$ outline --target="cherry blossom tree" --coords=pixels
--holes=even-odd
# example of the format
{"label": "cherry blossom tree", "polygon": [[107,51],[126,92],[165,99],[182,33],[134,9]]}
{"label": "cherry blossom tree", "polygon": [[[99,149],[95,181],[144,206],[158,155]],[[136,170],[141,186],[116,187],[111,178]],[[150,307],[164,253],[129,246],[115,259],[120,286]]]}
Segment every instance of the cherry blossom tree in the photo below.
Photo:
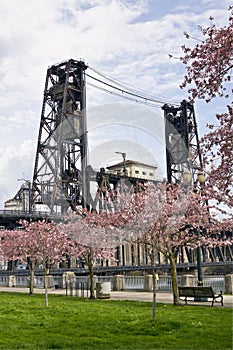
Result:
{"label": "cherry blossom tree", "polygon": [[[93,269],[97,260],[105,259],[110,259],[114,260],[117,247],[122,244],[131,244],[124,229],[125,225],[134,217],[134,212],[129,210],[128,206],[130,202],[132,193],[130,191],[125,193],[125,188],[122,194],[118,193],[118,197],[110,195],[111,198],[107,198],[107,193],[105,193],[105,205],[99,211],[95,209],[90,211],[83,209],[67,218],[67,224],[59,224],[59,230],[67,234],[72,240],[76,242],[77,250],[77,256],[81,258],[86,264],[89,270],[90,284],[90,299],[95,299],[94,286],[94,274]],[[121,191],[124,186],[121,183]],[[111,200],[114,199],[114,204]],[[107,201],[110,200],[111,204]]]}
{"label": "cherry blossom tree", "polygon": [[98,213],[92,213],[84,210],[81,215],[75,215],[65,224],[61,224],[58,226],[61,233],[67,234],[72,240],[76,242],[76,256],[82,259],[88,267],[90,283],[90,299],[95,299],[94,284],[94,265],[97,260],[114,258],[115,254],[116,246],[119,245],[119,238],[116,231],[118,229],[114,227],[114,220],[116,220],[116,216],[109,216],[106,212]]}
{"label": "cherry blossom tree", "polygon": [[[144,243],[147,247],[147,252],[150,260],[153,278],[153,299],[152,318],[155,318],[156,308],[156,285],[155,272],[156,258],[159,251],[169,260],[171,269],[174,305],[179,305],[179,300],[176,269],[175,250],[181,246],[186,246],[192,249],[202,246],[228,244],[232,242],[221,240],[217,233],[213,239],[210,235],[213,232],[221,232],[215,220],[211,225],[211,217],[206,202],[207,199],[203,191],[194,193],[192,188],[188,188],[181,185],[163,184],[152,185],[148,183],[141,192],[134,191],[117,196],[118,206],[115,202],[116,211],[112,213],[105,211],[99,213],[95,212],[94,213],[88,212],[76,217],[65,225],[60,225],[61,232],[65,232],[73,240],[75,240],[80,247],[80,251],[79,255],[85,260],[88,265],[91,278],[93,275],[93,262],[98,258],[107,258],[115,253],[115,248],[121,244],[131,244],[134,242]],[[94,288],[92,281],[91,288],[91,298],[94,298]],[[197,232],[202,233],[197,236]]]}
{"label": "cherry blossom tree", "polygon": [[152,318],[155,318],[156,296],[156,283],[155,270],[156,260],[159,252],[163,254],[170,262],[174,300],[174,304],[179,304],[176,268],[174,253],[174,248],[182,244],[182,240],[184,241],[185,235],[182,229],[184,225],[185,215],[188,205],[189,198],[185,195],[182,198],[182,205],[178,204],[178,200],[177,197],[182,195],[179,192],[179,188],[172,185],[160,184],[156,186],[149,184],[145,192],[143,192],[138,195],[134,210],[136,214],[134,218],[131,222],[131,226],[132,236],[136,235],[135,239],[138,238],[147,248],[147,253],[150,259],[152,272],[153,288],[153,303]]}
{"label": "cherry blossom tree", "polygon": [[3,256],[9,261],[15,261],[19,260],[21,262],[26,263],[29,269],[30,273],[29,294],[32,295],[34,287],[34,275],[37,263],[37,252],[34,252],[34,247],[31,247],[30,241],[28,238],[28,233],[24,230],[20,231],[16,230],[17,231],[9,230],[3,230],[1,233],[1,248]]}
{"label": "cherry blossom tree", "polygon": [[[208,175],[206,184],[211,198],[216,198],[217,204],[222,203],[227,206],[232,210],[233,204],[232,182],[233,178],[233,154],[232,150],[233,140],[233,115],[232,88],[233,50],[233,6],[229,6],[229,12],[228,25],[223,27],[217,28],[214,22],[214,18],[210,17],[211,24],[207,28],[200,27],[200,31],[203,37],[193,48],[186,45],[182,46],[184,56],[179,59],[185,64],[187,73],[181,86],[183,88],[190,86],[188,90],[191,100],[204,99],[209,102],[219,96],[226,99],[226,110],[221,114],[217,114],[214,122],[208,125],[210,130],[201,140],[206,169]],[[193,39],[188,33],[184,33],[187,39]]]}
{"label": "cherry blossom tree", "polygon": [[[188,188],[182,185],[164,184],[161,183],[156,185],[151,184],[147,184],[145,190],[139,193],[135,193],[128,202],[122,215],[125,217],[129,213],[128,220],[119,220],[120,229],[124,232],[124,240],[129,243],[135,241],[143,243],[147,248],[147,253],[150,259],[152,272],[153,288],[153,297],[152,318],[155,319],[156,309],[156,273],[155,269],[156,261],[159,252],[163,254],[170,263],[170,268],[172,279],[173,301],[174,305],[180,305],[178,290],[176,264],[175,252],[177,248],[183,246],[195,249],[201,246],[213,246],[233,243],[227,240],[222,240],[218,233],[223,226],[220,227],[218,222],[214,220],[206,203],[206,199],[205,193],[193,192],[192,188]],[[214,231],[215,237],[210,236]]]}
{"label": "cherry blossom tree", "polygon": [[18,260],[22,262],[28,263],[27,258],[25,260],[21,247],[21,233],[20,231],[6,230],[1,230],[0,233],[0,253],[2,257],[7,260],[9,265],[9,262],[14,262]]}
{"label": "cherry blossom tree", "polygon": [[45,282],[45,294],[46,306],[48,306],[48,277],[49,269],[52,264],[60,262],[67,259],[67,256],[74,254],[76,248],[72,241],[65,235],[60,233],[56,224],[42,220],[44,221],[33,222],[21,221],[22,230],[18,231],[12,231],[6,230],[1,232],[2,239],[1,240],[1,251],[5,258],[9,260],[19,260],[28,264],[30,271],[30,284],[29,293],[33,294],[34,278],[35,269],[37,264],[42,264],[43,266]]}

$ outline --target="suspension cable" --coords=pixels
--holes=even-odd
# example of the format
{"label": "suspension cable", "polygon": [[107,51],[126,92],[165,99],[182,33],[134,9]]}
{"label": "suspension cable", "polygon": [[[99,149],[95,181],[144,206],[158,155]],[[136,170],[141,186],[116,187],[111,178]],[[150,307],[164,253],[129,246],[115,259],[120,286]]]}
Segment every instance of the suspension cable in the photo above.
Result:
{"label": "suspension cable", "polygon": [[99,75],[103,78],[109,81],[114,84],[110,84],[102,80],[92,76],[86,73],[87,76],[97,81],[102,84],[104,84],[112,88],[120,91],[123,93],[134,96],[141,99],[155,103],[162,104],[170,104],[179,106],[181,104],[178,102],[168,102],[166,98],[163,101],[159,98],[153,98],[155,97],[142,90],[137,90],[132,87],[129,86],[110,77],[103,73],[99,72],[91,67],[87,67],[90,69],[95,73]]}
{"label": "suspension cable", "polygon": [[123,94],[123,91],[122,94],[112,91],[109,90],[103,87],[99,86],[96,85],[89,82],[87,82],[87,84],[102,91],[124,99],[139,103],[144,104],[158,108],[161,108],[160,103],[159,105],[155,105],[157,104],[144,100],[146,101],[136,99]]}

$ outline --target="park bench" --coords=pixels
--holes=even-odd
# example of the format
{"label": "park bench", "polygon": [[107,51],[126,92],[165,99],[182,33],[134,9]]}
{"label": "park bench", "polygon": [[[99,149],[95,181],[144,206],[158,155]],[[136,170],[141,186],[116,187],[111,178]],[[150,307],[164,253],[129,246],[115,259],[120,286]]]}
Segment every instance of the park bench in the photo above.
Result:
{"label": "park bench", "polygon": [[[205,287],[200,286],[196,287],[192,287],[186,286],[188,287],[182,286],[180,286],[178,287],[179,291],[179,296],[180,298],[184,297],[185,302],[187,305],[187,298],[194,298],[194,301],[201,301],[201,298],[211,298],[212,300],[212,307],[214,304],[214,302],[220,302],[223,307],[223,297],[222,292],[221,290],[219,294],[214,293],[214,292],[211,286]],[[220,299],[219,301],[217,300]]]}

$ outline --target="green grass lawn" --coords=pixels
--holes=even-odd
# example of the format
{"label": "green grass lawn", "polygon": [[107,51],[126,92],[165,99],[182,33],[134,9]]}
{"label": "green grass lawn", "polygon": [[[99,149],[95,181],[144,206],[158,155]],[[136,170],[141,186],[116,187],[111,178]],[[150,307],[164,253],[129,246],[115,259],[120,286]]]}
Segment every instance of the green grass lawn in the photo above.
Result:
{"label": "green grass lawn", "polygon": [[211,349],[232,350],[232,312],[230,308],[195,306],[188,306],[174,307],[173,305],[157,304],[156,320],[151,321],[151,303],[147,302],[100,300],[90,300],[54,295],[49,295],[49,308],[45,308],[44,295],[29,296],[26,294],[1,292],[0,297],[0,349],[7,349],[127,349],[199,349],[204,350]]}

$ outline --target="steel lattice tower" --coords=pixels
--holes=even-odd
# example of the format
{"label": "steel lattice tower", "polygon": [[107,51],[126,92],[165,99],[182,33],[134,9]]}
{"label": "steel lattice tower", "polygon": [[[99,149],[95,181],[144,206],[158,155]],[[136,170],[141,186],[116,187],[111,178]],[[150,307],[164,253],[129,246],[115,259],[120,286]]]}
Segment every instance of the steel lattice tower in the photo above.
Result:
{"label": "steel lattice tower", "polygon": [[[167,176],[167,181],[171,183],[176,183],[182,181],[188,180],[191,182],[195,183],[197,176],[197,174],[203,170],[202,159],[199,144],[197,126],[194,108],[193,104],[183,100],[179,107],[165,105],[161,108],[164,110],[165,128],[166,150]],[[189,180],[187,175],[190,175]]]}
{"label": "steel lattice tower", "polygon": [[85,77],[85,71],[87,67],[83,61],[76,61],[71,59],[48,68],[46,77],[40,124],[33,179],[32,190],[32,205],[39,203],[47,204],[51,211],[64,213],[70,205],[74,209],[79,204],[85,208],[88,190],[88,185],[86,177],[87,153],[87,141],[86,118],[85,112],[86,106]]}
{"label": "steel lattice tower", "polygon": [[[193,104],[183,100],[179,107],[165,105],[162,107],[164,111],[165,127],[166,152],[167,172],[167,181],[170,183],[181,183],[189,187],[194,191],[202,191],[202,187],[204,182],[203,167],[202,159],[199,144],[198,134],[194,108]],[[201,248],[198,246],[197,253],[198,280],[201,286],[202,284],[202,265]],[[185,247],[185,251],[189,262],[195,261],[193,251]],[[176,254],[180,251],[182,257],[184,254],[183,247],[179,247]],[[203,260],[205,259],[205,249],[202,250]],[[203,177],[202,181],[199,180]]]}

